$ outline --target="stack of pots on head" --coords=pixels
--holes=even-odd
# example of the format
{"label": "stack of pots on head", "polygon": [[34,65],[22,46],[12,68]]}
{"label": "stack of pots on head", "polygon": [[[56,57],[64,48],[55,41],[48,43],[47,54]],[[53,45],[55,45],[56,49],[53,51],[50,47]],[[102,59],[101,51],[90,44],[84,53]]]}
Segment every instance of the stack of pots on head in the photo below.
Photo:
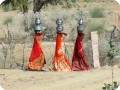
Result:
{"label": "stack of pots on head", "polygon": [[42,31],[41,21],[40,18],[35,18],[35,29],[34,27],[35,32],[39,32]]}
{"label": "stack of pots on head", "polygon": [[63,24],[63,20],[61,19],[57,19],[56,22],[57,26],[56,29],[58,33],[63,31],[64,29],[62,25]]}
{"label": "stack of pots on head", "polygon": [[79,25],[77,27],[77,31],[79,32],[83,32],[84,30],[84,23],[83,19],[80,19],[78,22]]}

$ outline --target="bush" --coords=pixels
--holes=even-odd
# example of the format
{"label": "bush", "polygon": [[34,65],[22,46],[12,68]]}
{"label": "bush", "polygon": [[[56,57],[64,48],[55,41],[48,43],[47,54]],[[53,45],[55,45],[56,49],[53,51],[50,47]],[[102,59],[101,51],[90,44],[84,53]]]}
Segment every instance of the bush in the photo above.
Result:
{"label": "bush", "polygon": [[9,17],[5,18],[5,19],[3,23],[4,25],[7,24],[14,22],[13,21],[13,17]]}
{"label": "bush", "polygon": [[97,24],[93,23],[95,24],[91,23],[90,27],[89,25],[89,30],[94,31],[98,31],[98,33],[104,33],[102,32],[106,29],[104,29],[104,24],[96,23]]}
{"label": "bush", "polygon": [[90,10],[90,14],[92,18],[101,18],[105,17],[104,14],[104,10],[105,9],[96,7]]}
{"label": "bush", "polygon": [[83,2],[91,2],[91,0],[83,0]]}
{"label": "bush", "polygon": [[106,90],[116,90],[118,87],[118,83],[117,82],[113,82],[113,86],[110,84],[108,84],[104,83],[104,87],[101,89]]}
{"label": "bush", "polygon": [[72,4],[73,3],[77,2],[77,0],[71,0]]}
{"label": "bush", "polygon": [[86,55],[87,61],[88,59],[89,65],[91,65],[93,68],[93,56],[92,51],[93,53],[92,48],[92,44],[90,40],[87,40],[85,44],[84,45]]}
{"label": "bush", "polygon": [[86,25],[85,25],[87,30],[86,31],[86,36],[88,40],[90,37],[91,32],[94,31],[98,31],[98,34],[101,35],[105,33],[106,31],[105,27],[105,23],[103,22],[94,21],[90,22],[87,22]]}
{"label": "bush", "polygon": [[2,8],[4,12],[9,12],[7,11],[11,10],[11,4],[6,4],[8,5],[3,5]]}
{"label": "bush", "polygon": [[[99,51],[99,55],[100,65],[101,66],[109,65],[109,62],[107,58],[107,54],[109,49],[109,47],[108,43],[106,39],[102,38],[99,37],[99,42],[98,43],[99,49],[98,47]],[[90,65],[93,66],[93,54],[92,51],[93,53],[92,46],[91,40],[87,40],[85,43],[85,50],[87,59]]]}
{"label": "bush", "polygon": [[[108,52],[110,48],[109,47],[108,41],[105,37],[101,36],[103,37],[99,37],[98,43],[99,49],[99,54],[100,64],[101,66],[110,65],[110,63],[107,56]],[[106,36],[106,35],[105,34],[105,36]]]}

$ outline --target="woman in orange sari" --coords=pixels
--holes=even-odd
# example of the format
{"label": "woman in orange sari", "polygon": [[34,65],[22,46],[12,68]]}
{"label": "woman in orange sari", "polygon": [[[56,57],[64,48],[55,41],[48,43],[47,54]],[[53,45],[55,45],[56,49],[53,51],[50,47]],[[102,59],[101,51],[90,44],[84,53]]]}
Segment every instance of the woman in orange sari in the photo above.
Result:
{"label": "woman in orange sari", "polygon": [[55,53],[53,63],[53,67],[49,69],[52,71],[71,71],[71,67],[69,61],[65,55],[63,49],[64,51],[62,44],[62,42],[67,34],[62,32],[57,32],[56,45]]}
{"label": "woman in orange sari", "polygon": [[45,57],[44,53],[43,53],[41,45],[42,41],[43,33],[42,31],[36,31],[35,34],[34,42],[30,56],[28,66],[28,70],[34,70],[32,71],[37,70],[42,70],[43,67],[45,63],[46,65]]}

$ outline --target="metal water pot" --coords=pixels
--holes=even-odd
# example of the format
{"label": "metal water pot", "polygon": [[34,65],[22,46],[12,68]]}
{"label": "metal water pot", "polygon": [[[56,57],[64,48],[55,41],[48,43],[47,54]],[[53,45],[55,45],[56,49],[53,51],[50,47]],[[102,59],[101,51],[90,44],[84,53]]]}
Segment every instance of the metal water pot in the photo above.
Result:
{"label": "metal water pot", "polygon": [[58,25],[62,25],[63,24],[63,20],[58,18],[56,21],[57,26]]}
{"label": "metal water pot", "polygon": [[77,27],[78,32],[83,32],[84,30],[84,23],[83,19],[80,19],[78,22],[79,25]]}
{"label": "metal water pot", "polygon": [[36,26],[37,25],[41,24],[41,22],[40,18],[36,18],[35,21]]}
{"label": "metal water pot", "polygon": [[37,31],[41,31],[42,29],[41,22],[40,18],[35,18],[35,26],[34,30]]}
{"label": "metal water pot", "polygon": [[59,32],[63,31],[64,29],[63,25],[62,27],[63,21],[62,19],[57,19],[56,22],[57,25],[56,30]]}
{"label": "metal water pot", "polygon": [[40,25],[36,25],[34,29],[34,30],[39,31],[41,31],[42,30],[42,26]]}
{"label": "metal water pot", "polygon": [[59,33],[60,32],[64,30],[64,27],[62,26],[57,26],[56,29]]}

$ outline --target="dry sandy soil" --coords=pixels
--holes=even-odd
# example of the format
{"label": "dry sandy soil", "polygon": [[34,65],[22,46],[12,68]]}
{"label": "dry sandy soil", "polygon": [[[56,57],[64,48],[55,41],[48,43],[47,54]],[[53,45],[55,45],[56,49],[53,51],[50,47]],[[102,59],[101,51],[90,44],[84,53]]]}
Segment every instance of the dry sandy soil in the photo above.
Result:
{"label": "dry sandy soil", "polygon": [[[4,86],[5,90],[102,90],[102,88],[104,85],[104,83],[111,83],[111,69],[110,67],[106,67],[106,68],[97,69],[93,69],[88,71],[78,72],[52,72],[48,71],[44,72],[30,71],[17,70],[13,70],[1,69],[0,72],[0,82],[3,88]],[[114,81],[118,81],[119,85],[120,83],[120,68],[114,68]]]}

